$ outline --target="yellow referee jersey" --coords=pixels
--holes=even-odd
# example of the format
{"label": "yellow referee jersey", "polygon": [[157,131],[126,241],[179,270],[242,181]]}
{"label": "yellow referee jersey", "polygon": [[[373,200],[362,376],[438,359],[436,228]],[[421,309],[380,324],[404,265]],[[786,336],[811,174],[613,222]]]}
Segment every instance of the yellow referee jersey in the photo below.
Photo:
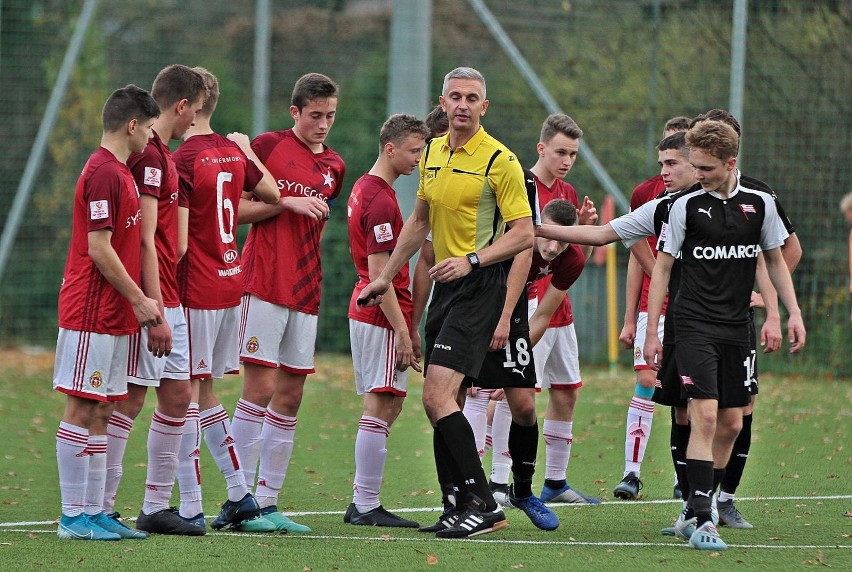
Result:
{"label": "yellow referee jersey", "polygon": [[449,147],[447,135],[433,139],[427,147],[420,164],[420,180],[417,196],[430,205],[430,221],[436,263],[446,258],[462,256],[490,245],[505,232],[505,223],[532,215],[525,187],[523,170],[516,156],[506,147],[481,128],[465,145],[453,150]]}

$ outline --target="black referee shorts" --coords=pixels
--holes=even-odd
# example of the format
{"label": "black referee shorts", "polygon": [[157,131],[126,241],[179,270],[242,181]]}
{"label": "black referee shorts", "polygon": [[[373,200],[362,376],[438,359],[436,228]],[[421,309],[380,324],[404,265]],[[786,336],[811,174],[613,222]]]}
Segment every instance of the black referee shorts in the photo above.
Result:
{"label": "black referee shorts", "polygon": [[434,288],[425,326],[425,338],[426,344],[424,360],[426,368],[430,365],[440,365],[474,378],[478,376],[504,305],[506,294],[506,272],[502,265],[496,264],[476,269],[463,278],[447,283],[436,283]]}

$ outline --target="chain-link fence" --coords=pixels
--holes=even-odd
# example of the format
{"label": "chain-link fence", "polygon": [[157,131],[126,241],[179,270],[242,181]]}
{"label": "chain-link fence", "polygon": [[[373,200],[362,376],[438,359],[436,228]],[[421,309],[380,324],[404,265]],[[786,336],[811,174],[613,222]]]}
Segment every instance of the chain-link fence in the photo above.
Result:
{"label": "chain-link fence", "polygon": [[[847,0],[749,0],[747,21],[742,161],[746,173],[768,182],[776,191],[798,231],[805,255],[794,279],[810,333],[804,356],[775,356],[763,365],[852,375],[852,343],[849,338],[847,226],[837,206],[841,197],[852,189],[850,71],[852,1]],[[563,110],[575,118],[585,132],[584,140],[625,195],[656,170],[655,143],[668,116],[694,114],[729,103],[733,2],[714,0],[486,0],[486,4]],[[53,344],[56,330],[56,298],[68,242],[74,183],[85,160],[99,142],[99,110],[108,92],[129,82],[148,88],[159,69],[171,63],[206,66],[218,76],[223,90],[213,127],[222,132],[251,130],[255,1],[112,0],[99,3],[60,107],[0,286],[0,344]],[[342,85],[338,117],[328,142],[349,165],[344,194],[375,159],[378,130],[386,114],[392,0],[272,1],[269,129],[290,128],[289,98],[294,80],[307,71],[323,71]],[[0,198],[11,206],[84,1],[80,0],[0,0],[0,133],[6,142],[0,161]],[[491,106],[482,123],[511,148],[527,166],[535,162],[538,131],[547,112],[467,1],[461,0],[433,0],[431,83],[436,103],[442,75],[459,64],[476,67],[486,75]],[[346,307],[355,277],[346,238],[344,195],[328,224],[323,245],[324,279],[318,350],[347,351]],[[573,289],[582,356],[586,361],[606,359],[605,281],[602,269],[591,266]],[[605,190],[582,160],[568,176],[580,193],[600,204]],[[626,250],[619,247],[621,289]]]}

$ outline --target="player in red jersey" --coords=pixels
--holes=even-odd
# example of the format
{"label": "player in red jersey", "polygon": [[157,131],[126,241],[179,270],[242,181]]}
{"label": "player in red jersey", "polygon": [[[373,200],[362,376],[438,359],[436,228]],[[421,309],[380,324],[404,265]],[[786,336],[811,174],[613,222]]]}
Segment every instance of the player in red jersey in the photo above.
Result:
{"label": "player in red jersey", "polygon": [[264,515],[281,530],[306,533],[310,528],[293,522],[278,511],[277,502],[291,457],[298,412],[307,375],[314,372],[314,353],[321,284],[320,242],[330,207],[341,191],[345,168],[342,158],[324,143],[334,122],[338,103],[338,87],[331,79],[319,73],[309,73],[297,80],[292,94],[290,112],[295,125],[290,129],[261,134],[253,140],[252,147],[275,178],[281,197],[275,207],[246,200],[241,207],[240,221],[253,223],[242,254],[245,289],[241,335],[241,359],[245,368],[243,390],[233,419],[233,429],[247,482],[253,483],[258,465],[256,497]]}
{"label": "player in red jersey", "polygon": [[[647,300],[650,275],[643,270],[643,264],[637,255],[645,260],[644,264],[651,264],[656,255],[656,236],[647,236],[647,249],[643,240],[632,247],[628,265],[626,291],[626,308],[623,327],[619,339],[625,347],[633,349],[634,367],[636,374],[635,392],[628,407],[625,440],[625,466],[622,480],[615,486],[613,493],[616,498],[633,499],[637,497],[642,486],[640,478],[640,468],[651,432],[654,408],[653,395],[657,374],[645,363],[642,353],[647,321]],[[631,196],[630,207],[631,211],[656,198],[667,189],[660,172],[635,187]],[[689,119],[681,115],[668,120],[664,127],[663,138],[688,129]],[[662,340],[664,315],[660,323],[660,335]]]}
{"label": "player in red jersey", "polygon": [[[130,157],[128,164],[139,188],[142,213],[142,284],[146,294],[162,303],[165,322],[155,328],[149,328],[131,341],[131,349],[136,351],[129,368],[128,400],[118,405],[109,420],[104,507],[107,512],[114,508],[116,490],[122,475],[122,462],[130,430],[144,403],[148,387],[156,387],[157,403],[148,434],[148,458],[145,497],[137,523],[140,530],[157,533],[194,535],[203,534],[204,530],[187,524],[168,508],[178,465],[177,456],[190,397],[187,330],[177,291],[178,229],[178,178],[168,145],[169,140],[181,138],[193,122],[207,95],[203,81],[198,74],[186,66],[175,64],[162,69],[153,82],[152,95],[161,107],[161,115],[155,120],[152,138],[142,152]],[[158,349],[156,355],[137,350],[147,344]]]}
{"label": "player in red jersey", "polygon": [[[205,68],[192,68],[203,78],[208,91],[207,99],[174,157],[180,181],[180,242],[187,246],[178,266],[178,289],[189,329],[189,348],[192,395],[191,408],[203,411],[205,441],[226,481],[228,498],[216,520],[210,525],[215,529],[227,527],[242,531],[267,532],[274,530],[274,526],[259,514],[260,509],[249,490],[233,444],[221,445],[233,439],[227,414],[213,391],[213,380],[239,371],[239,345],[240,303],[244,286],[236,240],[240,200],[242,196],[256,196],[268,204],[277,204],[279,196],[274,180],[251,149],[249,137],[241,133],[232,133],[225,137],[214,132],[211,127],[211,119],[219,99],[218,79]],[[195,521],[202,512],[199,461],[199,425],[197,416],[187,421],[180,450],[178,476],[181,497],[180,516]]]}
{"label": "player in red jersey", "polygon": [[417,167],[429,132],[422,121],[411,115],[398,114],[390,117],[382,127],[380,135],[380,153],[373,167],[355,183],[348,204],[348,224],[351,254],[358,274],[358,280],[353,291],[348,312],[351,344],[357,394],[363,396],[363,409],[355,444],[355,474],[353,482],[353,499],[344,516],[344,522],[359,525],[418,528],[419,524],[390,513],[380,503],[379,495],[387,452],[386,444],[390,428],[400,413],[407,390],[407,367],[422,371],[412,345],[412,305],[407,263],[396,275],[380,306],[358,309],[356,303],[361,290],[382,271],[395,245],[404,222],[392,184],[401,175],[410,175]]}
{"label": "player in red jersey", "polygon": [[[102,114],[103,132],[99,149],[89,158],[76,185],[73,211],[71,240],[58,301],[59,325],[53,388],[67,395],[65,410],[56,435],[56,449],[62,507],[58,530],[59,539],[116,540],[123,538],[146,538],[147,534],[129,529],[103,512],[104,466],[107,445],[106,418],[115,401],[126,399],[129,339],[140,327],[157,327],[163,320],[157,300],[146,296],[140,286],[140,259],[141,213],[138,191],[126,163],[129,156],[144,149],[152,132],[153,121],[160,111],[156,102],[147,92],[132,84],[112,93],[105,103]],[[106,416],[96,415],[99,403],[105,403]]]}
{"label": "player in red jersey", "polygon": [[[554,311],[547,329],[533,350],[538,376],[538,389],[548,389],[549,397],[542,432],[545,442],[545,483],[541,495],[541,501],[593,504],[599,501],[572,488],[566,483],[566,471],[570,456],[570,447],[573,440],[573,413],[578,391],[582,384],[579,369],[577,344],[570,299],[566,294]],[[540,205],[545,209],[548,203],[556,199],[568,200],[577,210],[578,223],[582,225],[594,225],[598,218],[593,202],[586,196],[581,206],[575,188],[563,180],[569,173],[577,157],[582,131],[572,118],[564,114],[551,114],[543,123],[537,150],[540,158],[530,170],[534,176]],[[540,301],[550,289],[550,277],[546,276],[532,288]],[[495,413],[494,444],[496,454],[499,446],[498,429],[501,404]],[[586,259],[591,253],[591,247],[581,247]]]}

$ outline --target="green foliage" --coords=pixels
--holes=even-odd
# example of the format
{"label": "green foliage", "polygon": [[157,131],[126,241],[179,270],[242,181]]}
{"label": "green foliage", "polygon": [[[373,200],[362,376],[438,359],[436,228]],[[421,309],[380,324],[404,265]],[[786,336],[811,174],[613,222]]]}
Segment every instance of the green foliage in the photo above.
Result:
{"label": "green foliage", "polygon": [[[846,227],[835,206],[852,182],[848,60],[852,36],[847,5],[834,1],[755,0],[749,6],[741,164],[745,173],[770,182],[794,222],[805,252],[794,278],[812,342],[802,357],[765,359],[767,369],[797,367],[852,375],[852,353],[847,350],[848,311],[844,304],[825,304],[846,281]],[[729,106],[732,3],[700,0],[662,0],[657,24],[653,1],[603,0],[486,0],[488,6],[560,106],[584,128],[583,143],[593,150],[624,195],[655,171],[656,154],[651,148],[666,118]],[[69,197],[79,170],[99,136],[98,113],[103,100],[110,90],[130,82],[148,88],[160,68],[175,62],[206,66],[221,79],[222,95],[214,121],[216,130],[251,132],[255,3],[248,0],[214,3],[204,0],[102,1],[50,144],[50,155],[39,175],[26,222],[0,290],[0,341],[5,344],[35,341],[49,345],[54,337],[55,294],[60,280],[68,234]],[[323,242],[324,278],[319,347],[340,352],[348,349],[345,310],[354,278],[345,231],[345,202],[352,184],[374,161],[378,128],[385,117],[390,13],[386,2],[302,1],[272,2],[269,130],[290,128],[289,99],[294,80],[310,70],[326,73],[341,84],[339,116],[328,142],[348,164],[344,193],[337,202]],[[7,0],[3,3],[0,72],[3,88],[0,133],[11,142],[0,161],[0,176],[9,184],[19,180],[57,70],[83,2]],[[510,147],[526,166],[534,163],[539,127],[548,112],[466,2],[433,0],[432,103],[436,103],[442,76],[458,65],[476,66],[486,75],[491,106],[483,121],[486,129]],[[600,206],[605,191],[581,158],[568,178],[581,196],[588,195]],[[0,198],[10,203],[15,184],[0,185]],[[594,333],[592,345],[603,347],[606,340]]]}

